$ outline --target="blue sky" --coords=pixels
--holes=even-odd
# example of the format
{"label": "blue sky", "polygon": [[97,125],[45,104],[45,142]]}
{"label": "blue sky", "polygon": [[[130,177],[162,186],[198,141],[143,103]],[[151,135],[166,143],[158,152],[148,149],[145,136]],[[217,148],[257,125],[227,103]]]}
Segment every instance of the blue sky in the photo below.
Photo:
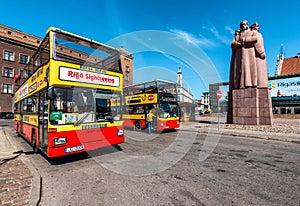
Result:
{"label": "blue sky", "polygon": [[234,30],[239,29],[239,23],[246,18],[250,25],[255,22],[260,23],[260,30],[264,38],[269,76],[273,76],[275,72],[276,60],[282,43],[286,57],[294,57],[300,50],[300,38],[299,15],[300,1],[261,1],[257,0],[247,1],[236,1],[168,0],[88,0],[82,1],[56,0],[43,2],[39,1],[5,1],[1,3],[0,23],[40,37],[44,37],[46,30],[51,26],[57,27],[116,47],[123,47],[134,54],[134,83],[157,78],[175,81],[178,65],[182,68],[184,83],[194,94],[198,99],[203,91],[208,91],[208,84],[221,81],[228,81],[231,52],[230,45]]}

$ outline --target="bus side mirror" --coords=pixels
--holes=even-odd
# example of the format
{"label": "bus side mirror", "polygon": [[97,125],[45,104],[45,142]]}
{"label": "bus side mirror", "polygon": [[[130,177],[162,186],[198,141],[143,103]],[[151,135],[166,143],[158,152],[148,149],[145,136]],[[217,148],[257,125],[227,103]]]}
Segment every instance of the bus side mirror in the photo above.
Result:
{"label": "bus side mirror", "polygon": [[54,87],[50,87],[48,88],[47,97],[49,99],[55,99],[56,97],[56,92]]}

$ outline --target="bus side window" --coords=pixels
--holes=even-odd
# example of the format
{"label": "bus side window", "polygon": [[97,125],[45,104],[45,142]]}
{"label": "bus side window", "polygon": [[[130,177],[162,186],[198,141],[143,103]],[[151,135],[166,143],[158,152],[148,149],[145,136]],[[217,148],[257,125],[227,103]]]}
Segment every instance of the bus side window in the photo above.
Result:
{"label": "bus side window", "polygon": [[19,113],[19,104],[21,103],[17,102],[19,103],[15,103],[14,106],[14,111],[15,113]]}
{"label": "bus side window", "polygon": [[26,113],[27,111],[27,99],[24,99],[22,102],[22,108],[21,109],[22,113]]}

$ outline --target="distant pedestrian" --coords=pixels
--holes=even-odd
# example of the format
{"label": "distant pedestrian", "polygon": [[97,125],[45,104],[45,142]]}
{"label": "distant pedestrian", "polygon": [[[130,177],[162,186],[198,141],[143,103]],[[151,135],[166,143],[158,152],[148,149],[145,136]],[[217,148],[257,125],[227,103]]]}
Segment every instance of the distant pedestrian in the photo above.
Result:
{"label": "distant pedestrian", "polygon": [[152,126],[153,117],[156,116],[150,111],[147,115],[147,121],[148,129],[148,133],[151,134]]}

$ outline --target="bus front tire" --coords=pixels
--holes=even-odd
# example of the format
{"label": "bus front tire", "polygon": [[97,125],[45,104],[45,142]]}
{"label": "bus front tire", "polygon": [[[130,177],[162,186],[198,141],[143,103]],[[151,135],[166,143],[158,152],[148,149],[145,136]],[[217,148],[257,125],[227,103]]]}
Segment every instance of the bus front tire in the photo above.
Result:
{"label": "bus front tire", "polygon": [[38,149],[36,145],[36,136],[34,131],[32,131],[32,143],[33,151],[34,153],[38,153]]}
{"label": "bus front tire", "polygon": [[141,122],[140,121],[136,121],[134,125],[135,129],[140,130],[142,129]]}

